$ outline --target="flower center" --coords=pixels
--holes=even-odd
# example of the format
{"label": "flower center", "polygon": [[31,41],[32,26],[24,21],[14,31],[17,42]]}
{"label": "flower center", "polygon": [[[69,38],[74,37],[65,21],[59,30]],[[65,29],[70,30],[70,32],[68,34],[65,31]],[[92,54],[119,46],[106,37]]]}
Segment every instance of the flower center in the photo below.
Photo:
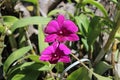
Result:
{"label": "flower center", "polygon": [[55,55],[54,53],[54,57],[57,57],[56,53]]}
{"label": "flower center", "polygon": [[53,58],[55,59],[59,59],[60,55],[59,56],[56,52],[54,55],[53,53]]}
{"label": "flower center", "polygon": [[60,31],[59,34],[62,35],[63,33],[64,32]]}

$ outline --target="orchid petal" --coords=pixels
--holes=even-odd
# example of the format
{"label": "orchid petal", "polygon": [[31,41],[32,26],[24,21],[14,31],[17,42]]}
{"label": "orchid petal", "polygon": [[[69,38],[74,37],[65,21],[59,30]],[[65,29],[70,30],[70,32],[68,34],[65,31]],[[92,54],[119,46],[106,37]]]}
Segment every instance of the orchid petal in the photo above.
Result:
{"label": "orchid petal", "polygon": [[62,15],[58,15],[57,20],[57,21],[59,25],[59,27],[62,27],[63,23],[65,19],[66,18]]}
{"label": "orchid petal", "polygon": [[52,58],[51,57],[50,55],[41,55],[39,59],[39,60],[44,61],[48,61]]}
{"label": "orchid petal", "polygon": [[65,29],[70,32],[74,33],[78,31],[78,27],[70,20],[65,20],[67,21],[64,21],[63,25],[63,29]]}
{"label": "orchid petal", "polygon": [[57,61],[60,62],[69,63],[71,61],[69,56],[63,56]]}
{"label": "orchid petal", "polygon": [[45,42],[54,42],[56,40],[57,36],[56,34],[49,34],[51,35],[47,35],[45,39]]}
{"label": "orchid petal", "polygon": [[53,45],[54,50],[55,48],[56,50],[59,45],[59,42],[53,42],[52,47]]}
{"label": "orchid petal", "polygon": [[66,39],[70,41],[78,41],[79,39],[78,35],[76,34],[71,34],[67,36]]}
{"label": "orchid petal", "polygon": [[53,46],[49,46],[46,48],[45,49],[41,54],[44,55],[50,55],[56,51],[54,50]]}
{"label": "orchid petal", "polygon": [[61,43],[59,46],[60,50],[64,52],[65,55],[67,55],[71,53],[71,51],[68,47]]}
{"label": "orchid petal", "polygon": [[58,32],[60,29],[60,28],[57,21],[55,20],[53,20],[49,22],[45,29],[45,33],[49,34]]}
{"label": "orchid petal", "polygon": [[58,36],[56,40],[60,41],[58,42],[62,42],[66,41],[66,37],[62,36]]}

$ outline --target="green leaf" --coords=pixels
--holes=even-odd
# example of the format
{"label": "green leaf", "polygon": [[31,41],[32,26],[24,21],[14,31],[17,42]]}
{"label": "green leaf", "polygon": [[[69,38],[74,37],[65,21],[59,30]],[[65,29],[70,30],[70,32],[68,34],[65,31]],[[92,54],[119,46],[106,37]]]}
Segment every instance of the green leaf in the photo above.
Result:
{"label": "green leaf", "polygon": [[108,77],[104,77],[95,73],[94,72],[94,76],[98,79],[96,80],[112,80],[112,79]]}
{"label": "green leaf", "polygon": [[23,1],[30,2],[36,5],[37,5],[38,1],[39,0],[20,0]]}
{"label": "green leaf", "polygon": [[20,64],[16,65],[9,69],[9,72],[8,70],[7,75],[11,75],[12,74],[13,76],[14,72],[16,74],[15,72],[19,70],[27,69],[39,71],[48,71],[52,70],[55,65],[52,65],[45,62],[27,62]]}
{"label": "green leaf", "polygon": [[31,69],[39,71],[50,71],[53,67],[49,65],[46,65],[46,62],[45,64],[41,62],[42,63],[38,62],[40,63],[36,62],[27,62],[23,64],[18,68],[22,69],[26,68],[27,69]]}
{"label": "green leaf", "polygon": [[93,74],[97,79],[98,80],[113,80],[109,77],[105,77],[93,72],[93,69],[89,69],[89,74]]}
{"label": "green leaf", "polygon": [[112,68],[112,66],[107,63],[103,61],[99,62],[99,63],[95,65],[94,70],[94,72],[101,75],[105,73],[108,69]]}
{"label": "green leaf", "polygon": [[39,45],[39,51],[42,52],[48,45],[49,44],[45,42],[45,36],[41,26],[39,24],[38,31],[39,31],[38,35],[38,39],[39,43],[38,41]]}
{"label": "green leaf", "polygon": [[91,80],[92,77],[91,74],[95,76],[97,79],[98,80],[113,80],[111,78],[102,76],[95,73],[94,73],[92,69],[87,70],[85,67],[82,67],[78,69],[71,73],[67,78],[67,80]]}
{"label": "green leaf", "polygon": [[81,1],[79,0],[74,0],[78,3]]}
{"label": "green leaf", "polygon": [[83,41],[84,46],[86,49],[87,52],[89,49],[88,42],[87,44],[87,39],[81,38],[82,43]]}
{"label": "green leaf", "polygon": [[19,49],[12,53],[11,54],[7,59],[4,64],[3,67],[4,72],[7,72],[8,69],[11,64],[15,61],[20,58],[30,50],[32,48],[29,46],[25,47]]}
{"label": "green leaf", "polygon": [[61,13],[65,13],[65,11],[63,10],[57,9],[55,9],[51,11],[48,13],[48,16],[51,16],[56,14],[60,12]]}
{"label": "green leaf", "polygon": [[82,33],[83,37],[84,35],[85,37],[88,32],[89,23],[90,23],[87,16],[83,14],[79,15],[81,16],[77,16],[76,15],[75,20],[79,28],[81,33]]}
{"label": "green leaf", "polygon": [[42,63],[46,65],[50,65],[49,62],[44,62],[39,60],[39,57],[41,56],[35,55],[31,55],[33,54],[29,55],[28,54],[28,58],[32,60],[33,61],[40,63]]}
{"label": "green leaf", "polygon": [[34,17],[31,17],[25,18],[18,20],[12,25],[10,29],[11,29],[12,32],[18,28],[24,27],[28,25],[34,24],[38,25],[39,24],[46,24],[52,19],[43,17],[37,16]]}
{"label": "green leaf", "polygon": [[87,69],[83,67],[80,68],[71,73],[67,78],[67,80],[90,80],[90,79]]}
{"label": "green leaf", "polygon": [[47,80],[54,80],[54,78],[46,78],[48,79],[44,79]]}
{"label": "green leaf", "polygon": [[32,60],[36,62],[40,62],[39,57],[38,55],[29,55],[28,58],[30,58]]}
{"label": "green leaf", "polygon": [[18,20],[19,19],[13,16],[2,16],[4,23],[4,25],[8,26],[6,27],[11,27],[12,26],[14,22]]}
{"label": "green leaf", "polygon": [[55,67],[56,68],[58,73],[59,73],[63,72],[64,68],[64,64],[62,62],[58,62]]}
{"label": "green leaf", "polygon": [[[17,74],[11,79],[14,80],[22,80],[25,76],[25,74]],[[8,80],[9,80],[9,79],[8,78]]]}
{"label": "green leaf", "polygon": [[83,0],[82,4],[83,3],[84,4],[88,4],[88,3],[93,5],[97,7],[97,8],[101,10],[101,11],[105,17],[108,17],[108,14],[106,10],[102,4],[94,0]]}
{"label": "green leaf", "polygon": [[22,70],[13,76],[12,79],[7,79],[10,80],[37,80],[38,76],[39,76],[39,72],[35,70],[25,69],[23,70]]}
{"label": "green leaf", "polygon": [[115,3],[118,3],[118,1],[116,0],[109,0]]}
{"label": "green leaf", "polygon": [[99,35],[101,32],[101,26],[102,24],[100,20],[101,20],[100,17],[96,16],[92,18],[88,29],[88,36],[87,34],[88,40],[87,38],[89,46],[94,44],[94,43],[96,39]]}

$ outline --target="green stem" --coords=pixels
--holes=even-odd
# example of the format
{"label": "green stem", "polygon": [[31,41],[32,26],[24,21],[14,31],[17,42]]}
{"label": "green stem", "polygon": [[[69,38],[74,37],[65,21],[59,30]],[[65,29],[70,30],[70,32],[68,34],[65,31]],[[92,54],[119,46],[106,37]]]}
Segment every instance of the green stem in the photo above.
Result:
{"label": "green stem", "polygon": [[71,54],[75,59],[79,61],[80,64],[84,66],[87,70],[91,72],[91,70],[82,62],[78,59],[75,55]]}
{"label": "green stem", "polygon": [[12,49],[12,51],[15,51],[17,48],[17,43],[13,35],[11,35],[13,34],[9,35],[9,39]]}
{"label": "green stem", "polygon": [[28,45],[31,46],[31,53],[35,55],[35,51],[34,50],[31,42],[28,35],[28,34],[27,30],[25,35],[27,40]]}
{"label": "green stem", "polygon": [[40,16],[39,6],[40,8],[39,0],[38,1],[36,6],[37,8],[37,16]]}

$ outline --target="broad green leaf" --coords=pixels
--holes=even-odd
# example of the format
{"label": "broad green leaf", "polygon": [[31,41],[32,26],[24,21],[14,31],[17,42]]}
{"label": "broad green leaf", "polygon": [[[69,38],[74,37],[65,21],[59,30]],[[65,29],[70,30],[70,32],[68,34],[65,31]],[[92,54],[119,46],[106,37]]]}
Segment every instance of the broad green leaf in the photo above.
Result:
{"label": "broad green leaf", "polygon": [[38,25],[39,24],[46,24],[52,19],[43,17],[37,16],[33,17],[23,18],[21,19],[16,21],[11,27],[12,28],[10,28],[12,32],[16,29],[19,28],[24,27],[28,25],[34,24]]}
{"label": "broad green leaf", "polygon": [[24,69],[22,70],[16,74],[14,74],[16,75],[11,78],[13,79],[7,79],[10,80],[37,80],[38,76],[39,76],[40,72],[36,71],[36,70]]}
{"label": "broad green leaf", "polygon": [[88,6],[84,6],[84,8],[85,14],[86,14],[91,17],[95,16],[94,12],[92,11],[93,10],[88,7]]}
{"label": "broad green leaf", "polygon": [[39,57],[41,56],[35,55],[31,55],[33,54],[27,56],[29,57],[27,58],[31,59],[31,60],[36,62],[46,64],[44,65],[49,65],[49,62],[44,62],[39,60]]}
{"label": "broad green leaf", "polygon": [[81,1],[79,0],[74,0],[78,3]]}
{"label": "broad green leaf", "polygon": [[4,25],[8,26],[6,27],[11,27],[12,26],[14,22],[18,20],[19,19],[13,16],[2,16],[4,23]]}
{"label": "broad green leaf", "polygon": [[108,17],[108,14],[106,10],[102,4],[94,0],[83,0],[82,4],[83,3],[84,4],[88,4],[89,3],[95,6],[99,9],[100,9],[104,16],[107,17]]}
{"label": "broad green leaf", "polygon": [[87,52],[89,49],[88,42],[87,44],[87,39],[81,38],[82,43],[83,41],[84,46],[86,49]]}
{"label": "broad green leaf", "polygon": [[79,28],[81,33],[82,33],[83,36],[86,36],[87,32],[88,33],[89,21],[86,15],[82,14],[80,16],[76,16],[75,19],[76,22]]}
{"label": "broad green leaf", "polygon": [[93,69],[89,69],[89,74],[90,74],[94,75],[97,79],[98,80],[113,80],[109,77],[105,77],[93,72]]}
{"label": "broad green leaf", "polygon": [[62,62],[58,62],[55,67],[56,68],[58,73],[59,73],[63,72],[64,68],[64,64]]}
{"label": "broad green leaf", "polygon": [[39,57],[38,55],[29,55],[28,58],[36,62],[40,62]]}
{"label": "broad green leaf", "polygon": [[38,35],[38,39],[39,43],[38,41],[39,45],[39,51],[42,52],[48,45],[49,44],[45,42],[45,36],[41,26],[39,25],[38,29],[39,33]]}
{"label": "broad green leaf", "polygon": [[55,9],[51,11],[48,13],[48,16],[56,15],[55,14],[60,12],[61,13],[65,13],[65,11],[63,10],[57,9]]}
{"label": "broad green leaf", "polygon": [[7,75],[10,75],[14,73],[19,70],[26,69],[34,70],[39,71],[48,71],[53,70],[51,69],[55,66],[50,64],[49,64],[45,62],[46,63],[42,62],[36,62],[32,61],[34,62],[27,62],[16,65],[9,69],[9,72],[8,70]]}
{"label": "broad green leaf", "polygon": [[89,72],[86,68],[82,67],[78,69],[70,74],[67,78],[67,80],[91,80],[91,74],[93,74],[97,79],[98,80],[113,80],[111,78],[102,76],[95,73],[91,70],[89,68]]}
{"label": "broad green leaf", "polygon": [[94,68],[94,72],[101,75],[105,73],[108,69],[112,68],[112,66],[107,63],[103,61],[99,62],[101,63],[96,64]]}
{"label": "broad green leaf", "polygon": [[116,0],[109,0],[115,3],[118,3],[118,1]]}
{"label": "broad green leaf", "polygon": [[11,54],[7,59],[4,64],[3,67],[4,72],[7,72],[8,69],[11,64],[15,61],[20,58],[30,50],[32,48],[29,46],[25,47],[19,49],[12,53]]}
{"label": "broad green leaf", "polygon": [[20,0],[23,1],[30,2],[34,4],[35,5],[39,4],[38,3],[38,0]]}
{"label": "broad green leaf", "polygon": [[71,73],[67,78],[67,80],[90,80],[88,70],[86,68],[82,67],[78,69]]}
{"label": "broad green leaf", "polygon": [[96,80],[114,80],[108,77],[104,77],[95,73],[94,72],[94,76],[98,79]]}
{"label": "broad green leaf", "polygon": [[94,44],[94,43],[96,39],[99,35],[101,32],[101,26],[102,24],[100,20],[100,17],[96,16],[92,18],[88,29],[88,36],[87,34],[88,40],[87,38],[89,46]]}
{"label": "broad green leaf", "polygon": [[26,68],[27,69],[31,69],[39,71],[50,71],[53,67],[49,65],[43,64],[45,63],[35,62],[27,62],[23,64],[18,68],[22,69]]}
{"label": "broad green leaf", "polygon": [[[14,80],[22,80],[25,76],[25,74],[17,74],[11,79]],[[9,79],[8,78],[8,80],[9,80]]]}

